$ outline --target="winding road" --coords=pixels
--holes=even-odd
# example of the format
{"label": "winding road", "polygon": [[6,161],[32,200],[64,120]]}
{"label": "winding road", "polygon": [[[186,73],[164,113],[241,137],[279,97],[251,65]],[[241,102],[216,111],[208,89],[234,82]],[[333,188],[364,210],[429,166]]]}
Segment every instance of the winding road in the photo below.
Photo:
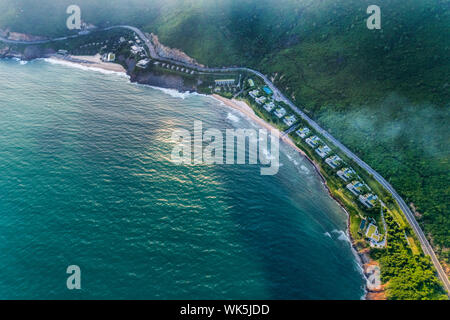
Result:
{"label": "winding road", "polygon": [[[233,67],[213,68],[205,67],[178,61],[162,57],[158,55],[152,43],[144,33],[139,29],[135,27],[126,25],[119,25],[95,30],[95,32],[120,28],[130,30],[136,33],[146,45],[148,50],[149,55],[152,59],[180,66],[201,72],[207,73],[248,72],[262,79],[269,88],[273,91],[275,100],[284,102],[290,106],[294,112],[298,115],[320,134],[330,141],[346,155],[375,178],[384,188],[390,192],[398,204],[418,238],[424,253],[430,256],[431,260],[437,271],[438,275],[449,295],[450,291],[450,285],[449,280],[424,233],[420,227],[408,205],[390,184],[377,172],[319,125],[295,105],[292,101],[285,97],[281,91],[264,75],[258,71],[244,67]],[[9,40],[0,36],[0,41],[12,44],[42,44],[59,41],[67,40],[73,38],[86,36],[78,34],[76,35],[61,37],[47,40],[27,41],[23,41]]]}

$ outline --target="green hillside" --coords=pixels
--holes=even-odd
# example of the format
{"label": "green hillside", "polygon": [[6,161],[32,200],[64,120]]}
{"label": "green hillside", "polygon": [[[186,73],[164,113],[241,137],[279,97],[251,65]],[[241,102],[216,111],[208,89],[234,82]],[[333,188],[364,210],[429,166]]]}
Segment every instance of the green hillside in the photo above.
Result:
{"label": "green hillside", "polygon": [[[428,234],[432,235],[433,243],[442,257],[449,261],[450,233],[449,201],[450,197],[449,133],[450,69],[450,0],[384,0],[379,3],[382,13],[382,30],[370,30],[366,28],[366,7],[376,2],[363,0],[217,0],[97,1],[78,0],[83,20],[101,26],[127,23],[157,34],[163,44],[182,49],[201,63],[211,66],[236,65],[253,67],[273,77],[274,81],[290,97],[308,113],[391,182],[408,203],[412,202],[419,213],[418,219]],[[65,8],[75,1],[31,0],[0,0],[0,28],[39,35],[55,36],[70,33],[65,26]]]}

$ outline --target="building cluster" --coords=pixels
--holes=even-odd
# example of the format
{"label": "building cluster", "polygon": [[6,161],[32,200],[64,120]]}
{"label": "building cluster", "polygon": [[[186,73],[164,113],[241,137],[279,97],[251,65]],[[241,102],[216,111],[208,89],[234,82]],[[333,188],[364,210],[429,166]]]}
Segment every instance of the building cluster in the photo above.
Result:
{"label": "building cluster", "polygon": [[376,221],[372,218],[364,218],[363,220],[362,218],[359,228],[359,232],[363,234],[364,234],[365,237],[369,239],[369,243],[371,247],[380,248],[382,248],[386,246],[386,237],[379,233]]}
{"label": "building cluster", "polygon": [[[311,129],[307,127],[302,127],[295,131],[296,135],[298,136],[322,158],[329,167],[335,171],[336,175],[346,183],[346,189],[354,195],[362,205],[369,209],[374,208],[378,201],[379,201],[377,195],[373,194],[369,188],[356,173],[354,169],[346,165],[342,159],[336,154],[332,155],[332,149],[327,145],[317,136],[313,134]],[[380,248],[385,247],[386,241],[382,234],[379,234],[377,225],[375,221],[367,222],[367,218],[364,218],[359,229],[369,240],[370,246]]]}
{"label": "building cluster", "polygon": [[334,170],[337,170],[336,175],[345,182],[347,183],[346,188],[354,195],[355,195],[362,204],[369,209],[373,208],[376,204],[378,200],[378,197],[370,192],[370,188],[365,183],[361,182],[362,178],[358,177],[354,169],[348,166],[345,166],[343,160],[336,154],[332,155],[332,149],[327,145],[317,136],[312,134],[311,128],[306,127],[302,127],[295,132],[300,138],[318,154],[320,158],[325,159],[324,162]]}
{"label": "building cluster", "polygon": [[[251,90],[248,94],[257,104],[261,106],[269,113],[273,113],[277,118],[282,120],[286,125],[290,127],[297,122],[297,118],[293,114],[288,114],[285,108],[281,106],[277,105],[272,97],[273,93],[271,89],[267,86],[264,86],[261,93],[260,89],[255,89]],[[249,79],[248,82],[251,87],[254,87],[254,81],[251,79]]]}
{"label": "building cluster", "polygon": [[173,64],[167,63],[163,63],[156,61],[155,60],[154,65],[158,65],[163,68],[170,70],[182,72],[188,74],[194,74],[195,72],[195,71],[188,68],[178,66]]}
{"label": "building cluster", "polygon": [[114,62],[115,60],[115,54],[111,52],[107,53],[106,53],[102,55],[101,60],[105,62]]}

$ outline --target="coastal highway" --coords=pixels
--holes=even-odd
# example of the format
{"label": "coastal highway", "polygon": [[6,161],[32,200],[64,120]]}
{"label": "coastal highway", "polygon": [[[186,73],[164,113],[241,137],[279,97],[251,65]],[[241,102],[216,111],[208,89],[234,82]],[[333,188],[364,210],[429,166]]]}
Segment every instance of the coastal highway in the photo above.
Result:
{"label": "coastal highway", "polygon": [[[295,105],[292,101],[285,97],[281,91],[264,75],[258,71],[244,67],[234,67],[212,68],[197,65],[173,60],[159,56],[149,38],[139,29],[135,27],[126,25],[120,25],[95,30],[98,31],[120,28],[127,29],[136,33],[146,45],[150,57],[155,60],[161,61],[188,68],[201,72],[209,73],[246,72],[253,74],[263,80],[268,87],[273,91],[275,100],[284,102],[290,106],[294,112],[307,122],[308,124],[342,151],[345,155],[351,159],[375,178],[384,188],[390,192],[398,204],[419,240],[424,253],[430,256],[431,260],[437,271],[438,275],[444,286],[448,294],[450,293],[450,285],[449,280],[434,252],[424,233],[420,227],[408,205],[390,184],[377,172],[319,125]],[[70,36],[51,39],[47,40],[27,41],[19,41],[11,40],[0,37],[0,41],[13,44],[42,44],[56,41],[60,41],[82,36],[78,34]]]}

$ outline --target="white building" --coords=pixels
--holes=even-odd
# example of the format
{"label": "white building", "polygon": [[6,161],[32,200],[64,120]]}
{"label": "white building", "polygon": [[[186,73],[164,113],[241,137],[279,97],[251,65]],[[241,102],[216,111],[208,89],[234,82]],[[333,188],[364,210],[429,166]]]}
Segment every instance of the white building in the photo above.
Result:
{"label": "white building", "polygon": [[139,46],[133,45],[132,47],[131,45],[131,49],[130,47],[132,53],[135,54],[137,54],[143,51],[144,49],[144,48]]}
{"label": "white building", "polygon": [[328,158],[324,161],[332,168],[335,169],[339,166],[342,161],[342,160],[339,156],[335,155],[333,156]]}
{"label": "white building", "polygon": [[367,194],[365,195],[360,195],[358,199],[363,204],[369,209],[374,207],[378,198],[376,195],[371,194]]}
{"label": "white building", "polygon": [[261,105],[266,101],[266,97],[264,96],[263,96],[256,98],[255,101],[257,104]]}
{"label": "white building", "polygon": [[363,190],[364,186],[364,184],[358,181],[352,181],[351,183],[347,184],[346,188],[355,195],[357,196],[360,195]]}
{"label": "white building", "polygon": [[296,133],[299,137],[303,139],[304,138],[308,135],[309,135],[310,131],[310,129],[306,127],[299,129],[296,131]]}
{"label": "white building", "polygon": [[264,108],[267,112],[271,112],[275,107],[275,105],[273,101],[272,101],[268,103],[267,103],[263,106]]}
{"label": "white building", "polygon": [[283,121],[286,125],[291,126],[295,123],[297,119],[296,118],[294,115],[289,115],[291,116],[286,116],[283,120]]}
{"label": "white building", "polygon": [[284,115],[285,117],[286,111],[283,107],[279,107],[279,108],[275,110],[274,114],[279,118],[282,118]]}
{"label": "white building", "polygon": [[150,61],[149,59],[143,59],[139,61],[136,65],[137,67],[142,68],[146,68],[148,65]]}
{"label": "white building", "polygon": [[249,92],[249,94],[252,98],[256,99],[259,95],[259,90],[255,89],[255,90]]}
{"label": "white building", "polygon": [[355,171],[351,168],[343,168],[343,169],[338,171],[337,174],[338,176],[346,182],[347,182],[351,179],[354,174],[355,176]]}
{"label": "white building", "polygon": [[318,146],[321,141],[317,136],[313,136],[308,138],[304,141],[311,147],[314,148]]}
{"label": "white building", "polygon": [[234,85],[235,83],[235,79],[218,79],[220,80],[215,80],[215,84],[220,86],[227,85]]}
{"label": "white building", "polygon": [[102,56],[102,60],[106,62],[111,62],[115,61],[115,54],[110,52],[110,53],[105,54]]}
{"label": "white building", "polygon": [[330,149],[327,145],[324,145],[320,147],[315,150],[316,153],[322,158],[323,158],[328,155],[331,151],[331,147]]}

